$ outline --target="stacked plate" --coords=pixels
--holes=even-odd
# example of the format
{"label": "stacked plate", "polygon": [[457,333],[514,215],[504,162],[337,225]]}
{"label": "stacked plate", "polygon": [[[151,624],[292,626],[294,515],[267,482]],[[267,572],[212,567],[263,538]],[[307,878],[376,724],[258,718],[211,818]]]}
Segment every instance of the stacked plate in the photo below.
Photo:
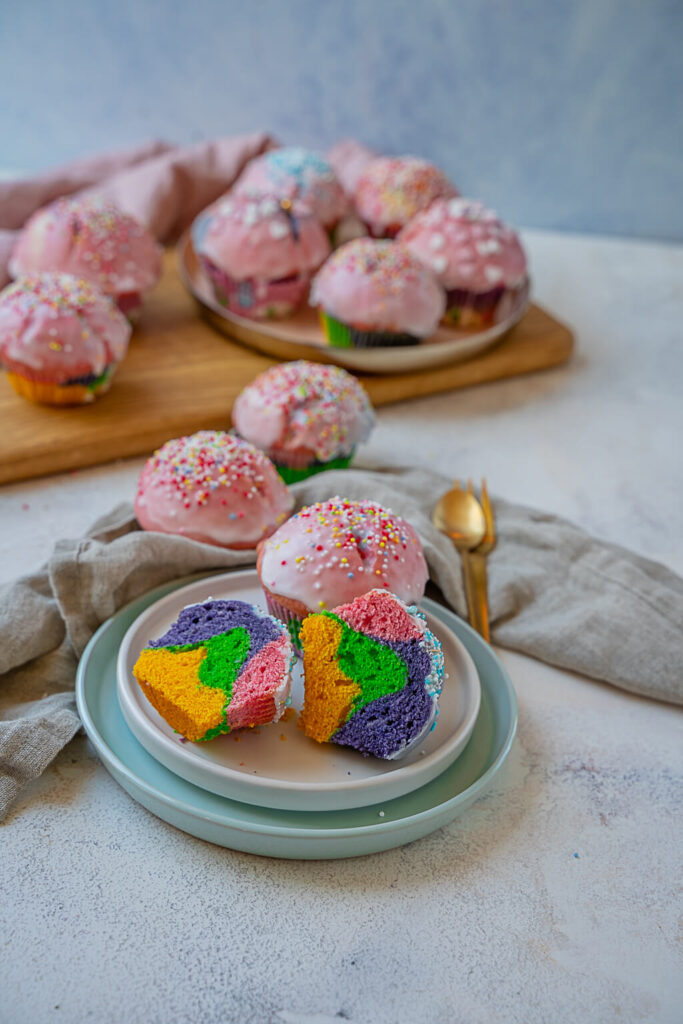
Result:
{"label": "stacked plate", "polygon": [[304,736],[296,723],[304,694],[300,669],[295,669],[291,710],[284,721],[254,730],[242,730],[201,745],[186,742],[173,731],[146,700],[131,671],[140,650],[169,627],[184,606],[213,597],[262,603],[262,593],[254,569],[169,584],[130,604],[101,627],[84,652],[77,679],[77,701],[83,724],[108,769],[133,797],[158,816],[189,833],[227,847],[264,855],[310,859],[361,855],[404,844],[445,825],[482,793],[507,757],[516,729],[516,700],[505,671],[489,647],[452,613],[426,598],[423,604],[428,624],[443,644],[448,679],[444,685],[436,727],[419,747],[403,760],[385,762],[330,744],[318,744]]}

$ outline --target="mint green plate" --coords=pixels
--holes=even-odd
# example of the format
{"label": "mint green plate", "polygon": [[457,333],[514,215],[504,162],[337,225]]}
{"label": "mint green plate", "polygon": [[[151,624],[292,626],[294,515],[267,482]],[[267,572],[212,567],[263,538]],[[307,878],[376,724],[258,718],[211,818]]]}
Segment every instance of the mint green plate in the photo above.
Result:
{"label": "mint green plate", "polygon": [[426,785],[403,796],[371,806],[333,811],[295,811],[253,806],[205,791],[180,778],[151,757],[134,737],[123,719],[117,697],[117,657],[121,641],[131,623],[153,602],[190,581],[183,579],[158,588],[128,605],[101,626],[84,651],[77,674],[76,691],[78,709],[86,731],[107,769],[132,797],[157,816],[191,835],[233,849],[266,856],[300,859],[342,858],[379,852],[419,839],[450,822],[484,793],[503,764],[511,748],[517,725],[517,701],[507,673],[490,647],[451,611],[426,598],[421,605],[443,621],[465,645],[477,668],[482,688],[481,708],[472,736],[463,753],[446,771]]}

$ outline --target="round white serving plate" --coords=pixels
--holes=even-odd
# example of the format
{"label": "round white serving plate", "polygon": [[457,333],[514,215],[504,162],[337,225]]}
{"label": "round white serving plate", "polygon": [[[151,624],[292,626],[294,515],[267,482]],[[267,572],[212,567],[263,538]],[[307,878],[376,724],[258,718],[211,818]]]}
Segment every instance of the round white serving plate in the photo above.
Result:
{"label": "round white serving plate", "polygon": [[440,325],[434,335],[418,345],[369,348],[337,348],[328,345],[320,327],[316,311],[305,305],[289,318],[257,321],[235,315],[216,301],[210,281],[202,269],[188,231],[180,240],[177,248],[179,272],[182,282],[198,303],[203,314],[214,327],[231,338],[281,360],[304,359],[333,363],[360,372],[381,374],[409,372],[461,361],[472,357],[495,345],[525,314],[529,301],[529,286],[528,281],[516,294],[511,307],[499,322],[488,328],[477,331],[460,330]]}
{"label": "round white serving plate", "polygon": [[141,649],[164,633],[185,606],[212,598],[237,599],[256,604],[262,603],[262,592],[255,569],[205,578],[168,594],[151,605],[129,627],[120,646],[117,665],[117,692],[122,713],[131,731],[149,754],[178,776],[210,792],[258,806],[299,811],[332,811],[365,806],[397,798],[429,783],[453,763],[467,744],[477,719],[481,695],[479,677],[467,649],[444,622],[427,612],[427,623],[443,644],[447,677],[443,688],[435,727],[415,749],[401,759],[388,761],[366,756],[333,744],[320,744],[306,737],[298,726],[298,710],[303,706],[303,687],[300,662],[293,671],[292,708],[285,720],[255,729],[239,730],[205,743],[187,742],[173,731],[148,701],[131,672]]}

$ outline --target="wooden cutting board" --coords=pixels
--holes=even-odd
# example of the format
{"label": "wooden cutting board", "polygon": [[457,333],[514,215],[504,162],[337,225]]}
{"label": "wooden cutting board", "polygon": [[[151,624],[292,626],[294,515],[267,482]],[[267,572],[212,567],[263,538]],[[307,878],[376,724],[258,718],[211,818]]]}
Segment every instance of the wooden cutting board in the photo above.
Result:
{"label": "wooden cutting board", "polygon": [[[196,306],[177,276],[173,252],[166,255],[165,273],[156,289],[146,299],[142,320],[134,332],[128,355],[118,370],[110,392],[89,406],[62,408],[33,405],[15,394],[4,376],[0,374],[0,484],[98,464],[123,457],[150,453],[167,439],[203,429],[228,429],[232,402],[243,387],[274,361],[220,335],[199,317]],[[386,376],[360,376],[376,406],[543,369],[565,362],[571,354],[574,340],[569,329],[533,304],[520,323],[495,347],[469,361],[419,372]]]}

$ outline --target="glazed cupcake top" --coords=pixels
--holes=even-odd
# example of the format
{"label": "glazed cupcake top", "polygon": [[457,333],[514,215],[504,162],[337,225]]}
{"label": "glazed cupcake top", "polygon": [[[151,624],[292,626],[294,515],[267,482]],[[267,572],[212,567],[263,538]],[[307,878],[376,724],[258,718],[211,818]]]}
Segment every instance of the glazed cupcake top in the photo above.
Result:
{"label": "glazed cupcake top", "polygon": [[259,553],[259,573],[262,582],[272,593],[301,602],[310,610],[315,611],[347,603],[372,589],[378,588],[390,591],[411,605],[422,597],[428,576],[427,568],[419,538],[413,528],[401,517],[371,501],[351,501],[335,496],[331,500],[305,507],[281,526],[261,547]]}
{"label": "glazed cupcake top", "polygon": [[21,372],[22,367],[50,378],[56,383],[91,374],[100,375],[109,364],[121,362],[126,353],[131,332],[130,324],[110,299],[86,281],[64,273],[40,273],[23,276],[0,292],[0,357],[7,367]]}
{"label": "glazed cupcake top", "polygon": [[348,203],[342,187],[330,163],[319,153],[300,147],[282,147],[251,160],[235,185],[235,193],[250,195],[271,194],[279,198],[301,201],[326,228],[332,228],[347,211]]}
{"label": "glazed cupcake top", "polygon": [[360,328],[409,333],[423,338],[432,333],[444,312],[446,296],[432,272],[419,260],[396,242],[361,238],[347,243],[335,251],[313,280],[310,302],[342,322]]}
{"label": "glazed cupcake top", "polygon": [[193,228],[193,240],[197,251],[238,281],[255,278],[274,280],[312,271],[318,268],[330,252],[329,240],[320,222],[304,207],[270,196],[253,197],[230,193],[198,217]]}
{"label": "glazed cupcake top", "polygon": [[321,462],[349,455],[359,443],[367,440],[374,423],[374,415],[368,395],[357,379],[340,367],[301,360],[274,366],[258,376],[238,397],[232,411],[233,424],[240,435],[263,450],[302,451],[311,452]]}
{"label": "glazed cupcake top", "polygon": [[114,295],[144,291],[156,284],[161,272],[161,249],[147,229],[107,200],[98,198],[62,198],[35,213],[26,224],[15,246],[9,266],[11,276],[40,271],[64,271],[91,281],[102,291]]}
{"label": "glazed cupcake top", "polygon": [[428,161],[415,157],[380,157],[368,163],[357,182],[354,198],[356,209],[361,218],[375,235],[395,233],[420,211],[427,209],[436,198],[457,196],[458,192],[442,172]]}
{"label": "glazed cupcake top", "polygon": [[481,293],[500,286],[513,287],[525,280],[527,269],[526,256],[516,233],[480,202],[461,198],[438,200],[427,210],[417,215],[400,233],[397,240],[434,271],[446,289],[466,289]]}
{"label": "glazed cupcake top", "polygon": [[140,476],[135,502],[136,516],[143,529],[179,535],[218,546],[243,548],[251,547],[274,531],[291,512],[294,500],[268,458],[250,444],[221,431],[201,431],[193,435],[168,441],[147,462]]}

